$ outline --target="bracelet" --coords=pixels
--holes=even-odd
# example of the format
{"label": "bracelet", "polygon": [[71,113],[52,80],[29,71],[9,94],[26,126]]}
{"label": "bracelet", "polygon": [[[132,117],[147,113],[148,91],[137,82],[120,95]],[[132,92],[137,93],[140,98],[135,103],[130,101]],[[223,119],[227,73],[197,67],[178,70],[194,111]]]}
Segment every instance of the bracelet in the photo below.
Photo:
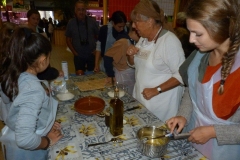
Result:
{"label": "bracelet", "polygon": [[43,149],[43,150],[47,150],[50,146],[51,148],[52,142],[52,141],[49,137],[45,136],[44,137],[48,142],[47,146],[44,148]]}
{"label": "bracelet", "polygon": [[127,59],[127,65],[131,68],[135,68],[135,67],[134,63],[132,66],[128,61]]}

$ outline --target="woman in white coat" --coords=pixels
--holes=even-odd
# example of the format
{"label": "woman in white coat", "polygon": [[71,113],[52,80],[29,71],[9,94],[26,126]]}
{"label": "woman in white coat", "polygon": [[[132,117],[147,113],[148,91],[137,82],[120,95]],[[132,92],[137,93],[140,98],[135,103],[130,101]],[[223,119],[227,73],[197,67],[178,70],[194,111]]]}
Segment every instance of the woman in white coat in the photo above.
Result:
{"label": "woman in white coat", "polygon": [[135,65],[135,74],[136,82],[134,87],[133,96],[145,106],[162,121],[164,121],[173,116],[176,115],[183,91],[184,88],[180,85],[182,83],[182,79],[178,71],[179,67],[185,59],[183,50],[180,42],[176,36],[171,32],[165,29],[164,13],[159,7],[157,3],[151,0],[141,0],[135,7],[131,14],[131,18],[133,22],[132,28],[133,26],[141,37],[136,46],[130,46],[127,51],[128,57],[128,62],[131,66]]}

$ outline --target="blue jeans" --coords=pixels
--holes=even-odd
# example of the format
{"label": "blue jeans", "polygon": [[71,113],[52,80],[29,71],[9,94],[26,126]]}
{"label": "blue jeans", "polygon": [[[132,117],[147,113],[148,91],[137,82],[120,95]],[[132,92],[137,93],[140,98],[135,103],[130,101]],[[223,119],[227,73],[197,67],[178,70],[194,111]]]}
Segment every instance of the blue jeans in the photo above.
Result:
{"label": "blue jeans", "polygon": [[89,71],[93,71],[95,66],[95,57],[92,53],[89,57],[85,58],[77,56],[74,56],[74,59],[75,71],[80,70],[86,71],[86,69]]}

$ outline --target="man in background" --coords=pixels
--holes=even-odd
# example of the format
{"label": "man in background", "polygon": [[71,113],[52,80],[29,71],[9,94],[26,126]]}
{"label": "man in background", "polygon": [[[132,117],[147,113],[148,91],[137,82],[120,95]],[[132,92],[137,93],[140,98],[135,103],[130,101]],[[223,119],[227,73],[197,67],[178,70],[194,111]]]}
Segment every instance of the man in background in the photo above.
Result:
{"label": "man in background", "polygon": [[95,62],[95,55],[94,55],[96,47],[96,40],[98,35],[99,29],[96,22],[93,18],[86,16],[86,7],[84,2],[80,0],[75,3],[75,18],[71,19],[68,23],[66,30],[65,37],[66,35],[66,41],[67,45],[71,51],[74,55],[74,62],[76,74],[81,74],[87,70],[89,71],[93,71],[94,70]]}

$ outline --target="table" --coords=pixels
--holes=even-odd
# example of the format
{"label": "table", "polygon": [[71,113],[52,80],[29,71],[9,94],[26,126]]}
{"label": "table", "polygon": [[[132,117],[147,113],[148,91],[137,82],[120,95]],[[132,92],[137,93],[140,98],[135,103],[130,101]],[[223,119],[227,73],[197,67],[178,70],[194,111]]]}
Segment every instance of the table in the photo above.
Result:
{"label": "table", "polygon": [[[128,122],[124,125],[123,134],[118,137],[124,141],[121,143],[113,142],[88,148],[88,144],[108,141],[113,137],[109,132],[109,128],[105,124],[105,119],[96,115],[88,116],[77,113],[74,109],[74,102],[79,98],[91,95],[94,96],[101,97],[105,102],[105,108],[109,106],[109,100],[112,99],[108,96],[106,88],[97,90],[81,92],[77,89],[75,98],[71,100],[59,103],[56,120],[61,123],[64,136],[58,143],[49,149],[49,159],[56,160],[79,160],[83,159],[90,160],[104,160],[102,159],[110,160],[114,159],[125,160],[133,159],[140,160],[145,160],[152,159],[138,153],[137,146],[136,133],[141,126],[149,125],[162,126],[164,124],[141,104],[131,96],[127,94],[120,99],[124,102],[124,110],[136,106],[140,106],[140,109],[129,111],[124,113],[124,118]],[[167,153],[160,159],[169,160],[187,160],[191,159],[196,160],[203,160],[207,159],[188,143],[187,140],[171,140],[168,146]],[[70,77],[73,82],[77,82],[91,80],[106,77],[104,73],[96,73],[98,74]]]}

